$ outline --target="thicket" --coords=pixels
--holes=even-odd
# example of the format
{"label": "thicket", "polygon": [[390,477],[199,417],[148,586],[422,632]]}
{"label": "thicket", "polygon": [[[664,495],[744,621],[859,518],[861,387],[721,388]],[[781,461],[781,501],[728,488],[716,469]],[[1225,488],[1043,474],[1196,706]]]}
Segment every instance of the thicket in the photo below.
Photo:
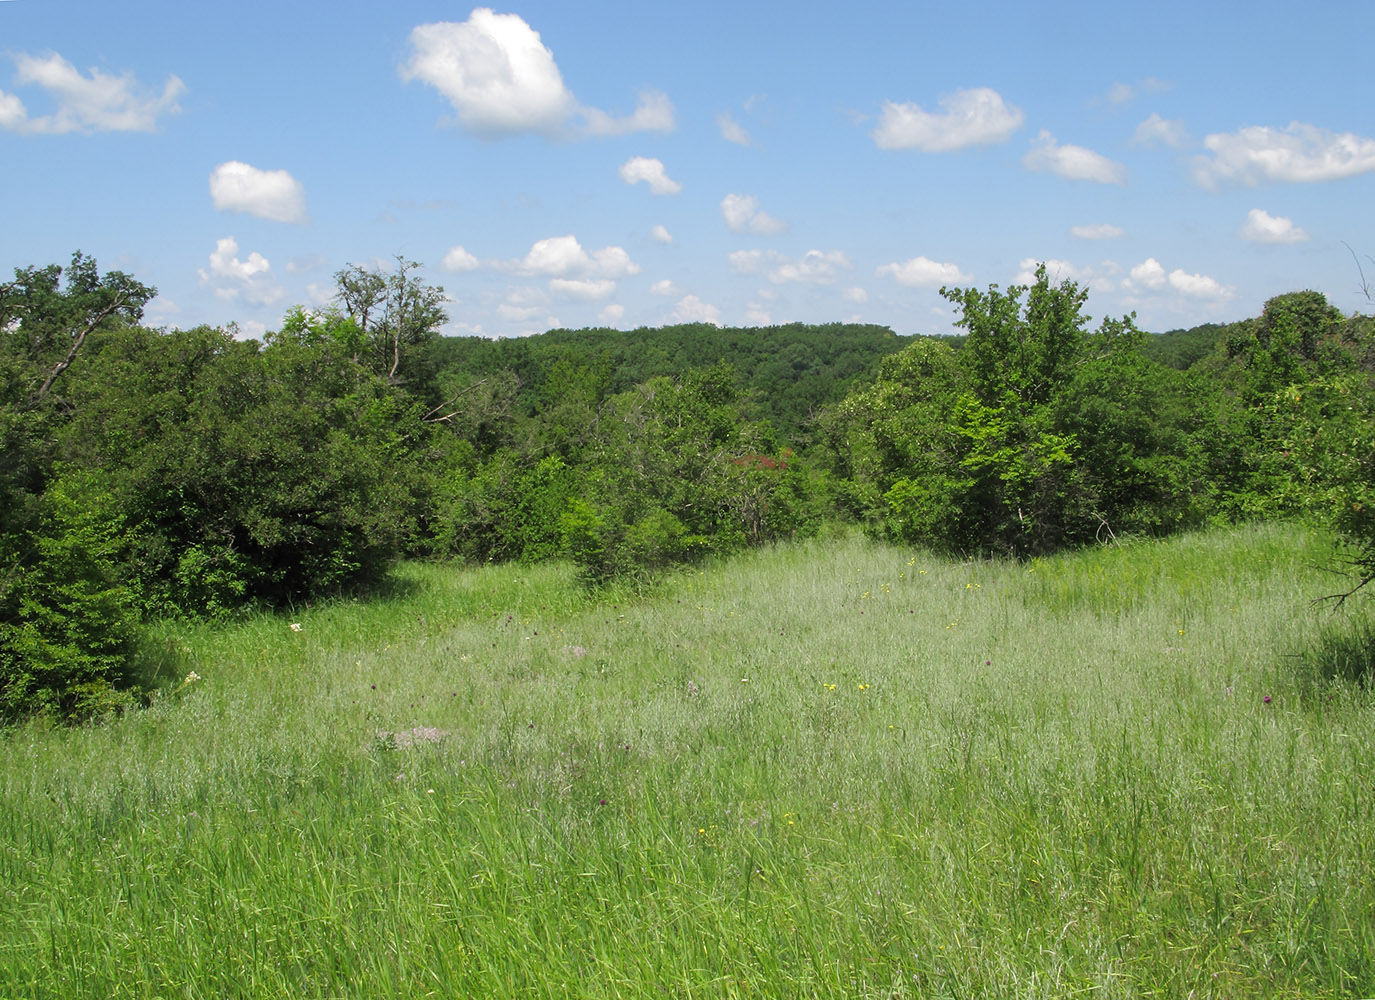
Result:
{"label": "thicket", "polygon": [[284,606],[378,583],[399,555],[499,562],[571,558],[589,583],[642,574],[854,520],[888,538],[964,554],[1030,555],[1131,534],[1156,536],[1205,521],[1319,515],[1349,540],[1358,582],[1375,572],[1375,336],[1368,318],[1342,316],[1314,291],[1278,296],[1254,320],[1154,339],[1126,317],[1089,324],[1083,288],[1039,274],[1029,287],[944,290],[961,312],[961,337],[899,339],[883,327],[831,325],[731,331],[696,325],[655,331],[563,331],[507,343],[441,338],[443,291],[420,280],[403,257],[386,273],[351,266],[338,273],[336,305],[324,310],[293,309],[261,344],[218,329],[151,331],[138,324],[152,290],[77,253],[69,267],[22,268],[0,294],[0,715],[11,719],[40,710],[75,718],[125,703],[139,684],[139,621],[151,615],[222,616],[250,606]]}

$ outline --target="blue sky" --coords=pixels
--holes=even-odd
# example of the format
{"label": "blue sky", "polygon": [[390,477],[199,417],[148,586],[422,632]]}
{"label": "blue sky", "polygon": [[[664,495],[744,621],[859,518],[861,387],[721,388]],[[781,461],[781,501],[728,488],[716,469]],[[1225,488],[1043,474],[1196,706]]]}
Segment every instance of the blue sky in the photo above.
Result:
{"label": "blue sky", "polygon": [[654,326],[691,319],[743,326],[852,320],[885,324],[902,334],[949,332],[952,314],[938,287],[1022,282],[1035,261],[1089,286],[1092,316],[1132,312],[1153,331],[1255,315],[1273,294],[1314,287],[1345,311],[1370,311],[1350,251],[1375,255],[1375,89],[1369,69],[1375,3],[966,4],[531,3],[482,9],[457,3],[213,4],[0,0],[0,269],[67,261],[77,248],[160,289],[146,320],[167,327],[237,322],[244,336],[275,329],[289,306],[327,304],[335,271],[351,263],[383,267],[398,254],[425,264],[423,275],[448,291],[451,334],[518,336],[558,326]]}

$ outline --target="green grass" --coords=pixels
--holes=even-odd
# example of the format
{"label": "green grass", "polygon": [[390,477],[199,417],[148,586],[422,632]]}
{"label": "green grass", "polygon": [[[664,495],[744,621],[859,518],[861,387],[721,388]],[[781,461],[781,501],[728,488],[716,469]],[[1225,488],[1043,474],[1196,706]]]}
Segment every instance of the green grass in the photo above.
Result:
{"label": "green grass", "polygon": [[1325,541],[1292,526],[1216,532],[1017,564],[947,561],[850,538],[759,552],[669,580],[649,595],[582,596],[565,567],[404,567],[387,596],[167,635],[162,645],[168,678],[199,674],[140,712],[86,730],[24,728],[0,737],[0,997],[1346,997],[1375,996],[1375,703],[1369,684],[1371,620],[1362,603],[1336,617],[1310,603],[1331,588]]}

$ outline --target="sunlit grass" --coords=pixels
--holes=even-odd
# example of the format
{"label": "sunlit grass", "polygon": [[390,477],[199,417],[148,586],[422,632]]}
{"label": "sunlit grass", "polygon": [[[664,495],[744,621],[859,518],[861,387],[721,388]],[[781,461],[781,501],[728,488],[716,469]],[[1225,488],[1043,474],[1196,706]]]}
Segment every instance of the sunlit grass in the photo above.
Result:
{"label": "sunlit grass", "polygon": [[222,629],[170,630],[163,643],[170,692],[148,710],[87,730],[22,729],[5,736],[0,789],[0,996],[261,997],[566,996],[1357,996],[1375,994],[1375,702],[1350,637],[1370,634],[1369,618],[1337,619],[1309,602],[1325,591],[1325,542],[1291,527],[1218,532],[1019,564],[954,562],[849,538],[760,552],[674,578],[647,595],[584,596],[564,567],[405,567],[387,597],[307,608]]}

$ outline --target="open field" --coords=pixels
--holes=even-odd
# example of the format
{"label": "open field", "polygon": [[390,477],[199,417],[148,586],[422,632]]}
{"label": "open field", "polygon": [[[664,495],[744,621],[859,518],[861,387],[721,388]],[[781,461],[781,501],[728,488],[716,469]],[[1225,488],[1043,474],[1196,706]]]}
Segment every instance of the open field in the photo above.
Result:
{"label": "open field", "polygon": [[35,997],[1306,997],[1375,996],[1375,699],[1360,660],[1343,659],[1341,635],[1372,626],[1365,601],[1336,616],[1309,603],[1338,584],[1318,567],[1332,555],[1325,540],[1290,526],[1208,533],[1021,564],[954,563],[849,537],[756,553],[669,580],[649,596],[584,597],[564,567],[403,567],[388,597],[167,635],[171,671],[199,674],[143,711],[90,730],[24,728],[0,737],[0,997]]}

